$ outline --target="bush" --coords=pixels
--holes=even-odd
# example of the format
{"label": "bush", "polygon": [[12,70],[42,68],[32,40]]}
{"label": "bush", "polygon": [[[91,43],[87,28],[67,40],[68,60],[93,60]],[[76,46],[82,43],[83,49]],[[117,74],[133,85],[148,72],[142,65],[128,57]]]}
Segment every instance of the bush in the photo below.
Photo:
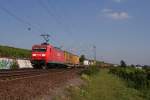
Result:
{"label": "bush", "polygon": [[149,71],[140,69],[136,69],[131,67],[123,68],[120,67],[116,68],[111,68],[109,72],[118,76],[123,79],[127,81],[127,85],[130,87],[132,87],[136,89],[141,90],[143,92],[143,96],[147,98],[149,100],[150,96],[149,90],[150,88],[150,78],[149,74],[150,75]]}
{"label": "bush", "polygon": [[141,69],[137,69],[129,67],[125,68],[119,68],[121,67],[117,68],[111,68],[109,72],[114,74],[124,79],[128,82],[128,86],[133,87],[137,89],[143,89],[144,88],[145,89],[149,87],[150,87],[150,85],[148,77],[149,74],[145,72],[145,71]]}
{"label": "bush", "polygon": [[85,74],[90,76],[93,75],[97,74],[99,71],[100,70],[99,67],[95,66],[91,66],[85,70],[82,71],[81,74]]}
{"label": "bush", "polygon": [[10,69],[18,69],[19,67],[16,61],[14,61],[10,67]]}

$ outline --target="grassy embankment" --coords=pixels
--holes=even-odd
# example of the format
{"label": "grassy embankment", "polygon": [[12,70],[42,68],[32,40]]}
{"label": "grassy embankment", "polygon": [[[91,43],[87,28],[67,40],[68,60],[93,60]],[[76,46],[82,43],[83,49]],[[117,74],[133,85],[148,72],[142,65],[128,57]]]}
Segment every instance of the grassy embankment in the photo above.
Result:
{"label": "grassy embankment", "polygon": [[[19,58],[23,58],[30,59],[31,53],[31,51],[30,50],[17,48],[6,46],[1,46],[0,44],[0,57],[15,58],[13,59]],[[0,61],[0,66],[1,68],[0,69],[4,69],[6,68],[2,68],[5,67],[6,64],[7,66],[8,62],[6,61],[2,61],[4,60]],[[18,66],[15,60],[14,60],[10,67],[10,69],[14,69],[18,68]]]}
{"label": "grassy embankment", "polygon": [[6,46],[1,46],[0,44],[0,57],[4,57],[17,58],[30,58],[31,54],[31,51],[29,50],[17,48]]}
{"label": "grassy embankment", "polygon": [[110,73],[114,74],[115,75],[125,81],[127,86],[138,90],[140,91],[142,96],[146,98],[148,100],[150,100],[150,69],[149,67],[141,69],[137,69],[133,67],[129,66],[125,67],[121,67],[113,68],[110,69]]}
{"label": "grassy embankment", "polygon": [[[81,87],[70,87],[66,90],[68,91],[67,95],[69,95],[66,97],[70,99],[68,100],[146,100],[139,95],[141,95],[140,91],[136,90],[137,89],[129,88],[127,87],[125,82],[116,76],[113,76],[115,75],[107,73],[109,72],[108,69],[100,69],[100,72],[97,72],[96,70],[96,74],[91,74],[85,75],[87,74],[82,74],[82,77],[86,82],[88,84]],[[91,72],[93,71],[88,71],[88,73]]]}

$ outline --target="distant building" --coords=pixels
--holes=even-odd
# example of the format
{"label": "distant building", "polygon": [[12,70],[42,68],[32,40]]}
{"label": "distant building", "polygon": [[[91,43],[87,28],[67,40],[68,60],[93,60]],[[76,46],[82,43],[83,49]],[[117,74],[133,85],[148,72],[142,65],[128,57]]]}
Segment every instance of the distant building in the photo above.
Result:
{"label": "distant building", "polygon": [[115,64],[112,66],[116,67],[119,67],[119,64]]}
{"label": "distant building", "polygon": [[90,64],[89,60],[84,60],[83,65],[88,65],[86,66],[90,65]]}
{"label": "distant building", "polygon": [[140,65],[136,65],[135,68],[138,69],[142,69],[142,66]]}

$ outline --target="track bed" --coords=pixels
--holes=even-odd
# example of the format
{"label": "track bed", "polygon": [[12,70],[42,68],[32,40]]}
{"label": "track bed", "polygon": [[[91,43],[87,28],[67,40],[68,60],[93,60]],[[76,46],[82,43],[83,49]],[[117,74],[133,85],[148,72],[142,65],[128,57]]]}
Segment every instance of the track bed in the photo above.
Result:
{"label": "track bed", "polygon": [[[80,68],[82,69],[78,68],[68,69],[61,68],[63,69],[57,69],[41,70],[42,71],[43,71],[40,75],[39,72],[37,77],[37,73],[32,75],[30,73],[30,76],[35,76],[33,77],[28,77],[28,75],[25,79],[24,76],[19,78],[15,78],[12,80],[6,80],[0,81],[0,100],[36,100],[44,95],[48,95],[50,96],[52,91],[54,88],[58,88],[62,86],[68,81],[77,77],[79,77],[79,75],[78,73],[82,70],[84,69]],[[29,71],[28,71],[29,73],[31,72]]]}

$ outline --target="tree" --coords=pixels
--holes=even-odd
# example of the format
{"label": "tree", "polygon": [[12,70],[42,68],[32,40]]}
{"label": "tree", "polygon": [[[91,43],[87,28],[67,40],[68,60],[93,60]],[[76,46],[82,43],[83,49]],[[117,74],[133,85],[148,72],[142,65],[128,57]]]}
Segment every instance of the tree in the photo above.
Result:
{"label": "tree", "polygon": [[84,55],[81,55],[79,59],[79,60],[82,65],[85,59],[86,59]]}
{"label": "tree", "polygon": [[133,64],[131,64],[131,67],[134,68],[136,66]]}
{"label": "tree", "polygon": [[122,67],[126,67],[127,66],[124,60],[121,60],[120,63],[121,68]]}

